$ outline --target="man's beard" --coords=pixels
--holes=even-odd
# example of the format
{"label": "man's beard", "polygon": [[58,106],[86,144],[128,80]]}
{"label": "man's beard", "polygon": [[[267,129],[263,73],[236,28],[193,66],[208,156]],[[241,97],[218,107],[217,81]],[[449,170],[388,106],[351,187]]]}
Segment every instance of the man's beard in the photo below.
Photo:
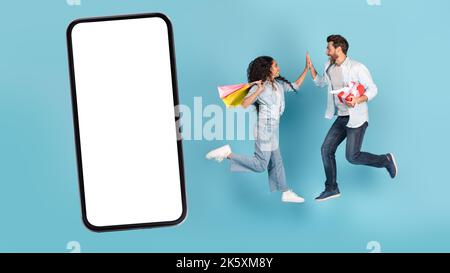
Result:
{"label": "man's beard", "polygon": [[338,57],[336,55],[332,56],[334,55],[329,55],[329,59],[332,64],[334,64]]}

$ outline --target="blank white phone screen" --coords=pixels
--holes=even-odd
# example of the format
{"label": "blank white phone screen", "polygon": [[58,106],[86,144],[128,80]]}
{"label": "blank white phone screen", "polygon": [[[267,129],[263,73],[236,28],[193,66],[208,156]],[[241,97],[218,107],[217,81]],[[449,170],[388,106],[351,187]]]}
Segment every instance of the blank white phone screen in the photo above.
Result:
{"label": "blank white phone screen", "polygon": [[80,144],[82,165],[86,220],[93,226],[102,227],[176,221],[182,217],[183,211],[182,190],[180,184],[180,170],[177,146],[177,140],[168,25],[161,17],[150,17],[88,22],[80,22],[74,25],[71,31],[73,62],[73,75],[75,80]]}

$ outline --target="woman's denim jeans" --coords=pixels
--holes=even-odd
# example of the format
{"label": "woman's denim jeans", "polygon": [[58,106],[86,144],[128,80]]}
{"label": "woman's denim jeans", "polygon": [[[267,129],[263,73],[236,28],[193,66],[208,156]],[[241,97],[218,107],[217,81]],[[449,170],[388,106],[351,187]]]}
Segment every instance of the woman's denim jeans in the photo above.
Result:
{"label": "woman's denim jeans", "polygon": [[271,118],[262,118],[258,118],[256,141],[255,139],[255,151],[253,156],[247,156],[235,154],[233,153],[230,159],[231,165],[230,170],[236,172],[248,171],[261,172],[268,171],[269,185],[271,191],[285,191],[289,189],[286,182],[284,166],[279,147],[279,123],[277,119]]}

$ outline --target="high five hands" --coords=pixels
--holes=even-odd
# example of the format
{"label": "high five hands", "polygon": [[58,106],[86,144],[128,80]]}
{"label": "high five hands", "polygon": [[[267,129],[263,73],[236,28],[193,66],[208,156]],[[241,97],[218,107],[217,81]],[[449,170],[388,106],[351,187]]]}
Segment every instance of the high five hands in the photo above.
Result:
{"label": "high five hands", "polygon": [[311,58],[309,53],[307,51],[306,56],[306,67],[310,72],[311,75],[313,79],[315,79],[317,75],[317,73],[312,62]]}
{"label": "high five hands", "polygon": [[313,67],[310,55],[307,51],[306,56],[306,68],[309,70],[311,70],[312,66]]}

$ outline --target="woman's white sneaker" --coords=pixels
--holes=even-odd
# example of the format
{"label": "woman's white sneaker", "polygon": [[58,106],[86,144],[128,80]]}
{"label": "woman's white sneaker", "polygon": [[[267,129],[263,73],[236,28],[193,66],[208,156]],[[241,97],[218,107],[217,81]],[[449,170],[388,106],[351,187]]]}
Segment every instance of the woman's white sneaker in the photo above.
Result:
{"label": "woman's white sneaker", "polygon": [[224,161],[222,160],[226,158],[232,153],[231,148],[229,145],[225,145],[223,146],[218,148],[211,151],[206,155],[206,159],[210,159],[211,160],[213,159],[218,161],[219,162]]}
{"label": "woman's white sneaker", "polygon": [[285,202],[302,203],[305,201],[304,198],[303,198],[299,196],[294,192],[291,190],[289,190],[282,193],[282,201]]}

